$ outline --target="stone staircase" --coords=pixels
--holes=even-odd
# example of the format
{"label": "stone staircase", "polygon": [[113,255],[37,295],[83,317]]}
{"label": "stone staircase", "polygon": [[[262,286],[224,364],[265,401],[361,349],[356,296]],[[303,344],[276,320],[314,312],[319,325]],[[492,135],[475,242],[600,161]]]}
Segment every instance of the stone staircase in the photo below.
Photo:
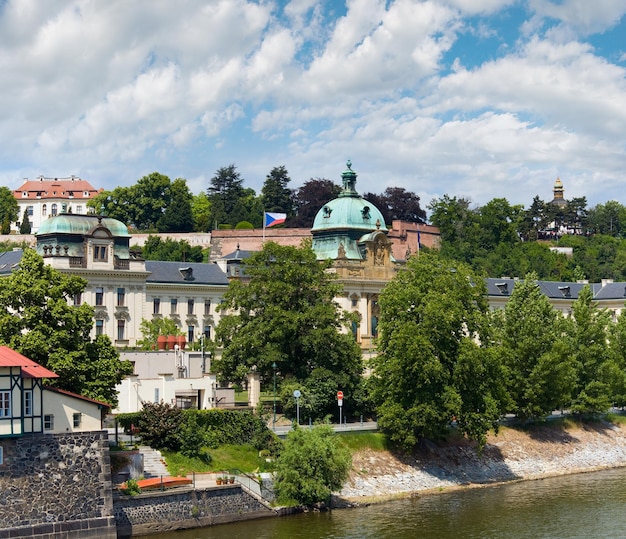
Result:
{"label": "stone staircase", "polygon": [[151,478],[166,477],[170,475],[162,459],[162,456],[160,452],[148,446],[140,446],[139,450],[143,457],[143,463],[144,471],[143,475],[146,479]]}

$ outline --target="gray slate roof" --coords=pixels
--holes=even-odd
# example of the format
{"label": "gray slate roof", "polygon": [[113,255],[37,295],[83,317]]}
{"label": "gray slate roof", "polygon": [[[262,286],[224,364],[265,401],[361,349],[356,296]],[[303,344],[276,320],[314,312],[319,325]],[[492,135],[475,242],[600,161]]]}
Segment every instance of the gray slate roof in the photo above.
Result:
{"label": "gray slate roof", "polygon": [[200,285],[219,285],[228,286],[228,280],[224,273],[216,263],[191,263],[160,261],[152,261],[146,260],[146,270],[151,272],[147,279],[147,283],[170,283]]}

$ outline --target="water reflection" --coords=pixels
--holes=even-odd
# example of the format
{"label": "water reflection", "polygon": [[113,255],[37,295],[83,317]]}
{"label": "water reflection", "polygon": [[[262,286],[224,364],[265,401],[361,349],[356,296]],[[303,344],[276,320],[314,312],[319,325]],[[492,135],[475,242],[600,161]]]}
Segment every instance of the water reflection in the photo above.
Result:
{"label": "water reflection", "polygon": [[417,538],[520,539],[626,538],[626,512],[623,505],[626,500],[626,468],[526,482],[425,496],[348,510],[336,510],[329,513],[310,513],[288,517],[259,520],[154,536],[159,539],[320,539],[413,539]]}

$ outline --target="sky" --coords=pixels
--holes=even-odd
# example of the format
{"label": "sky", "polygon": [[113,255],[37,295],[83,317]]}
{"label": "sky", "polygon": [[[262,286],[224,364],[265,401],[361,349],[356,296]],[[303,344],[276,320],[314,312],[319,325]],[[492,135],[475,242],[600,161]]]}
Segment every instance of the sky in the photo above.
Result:
{"label": "sky", "polygon": [[589,208],[612,199],[626,205],[626,0],[300,0],[286,1],[204,0],[0,0],[0,184],[16,190],[26,178],[79,176],[100,189],[128,186],[155,170],[173,179],[185,178],[194,195],[206,189],[218,169],[235,163],[245,185],[259,193],[270,169],[284,164],[291,178],[290,188],[297,188],[310,178],[325,178],[340,183],[348,158],[357,174],[357,191],[381,193],[388,187],[402,187],[419,195],[423,207],[444,195],[468,198],[477,206],[499,197],[528,208],[535,195],[550,201],[555,180],[561,178],[567,199],[586,196]]}

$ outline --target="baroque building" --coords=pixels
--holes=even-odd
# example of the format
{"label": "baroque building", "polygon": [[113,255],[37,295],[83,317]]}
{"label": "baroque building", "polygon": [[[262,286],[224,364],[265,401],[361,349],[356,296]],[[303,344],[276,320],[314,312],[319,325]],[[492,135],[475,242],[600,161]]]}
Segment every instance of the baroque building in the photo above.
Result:
{"label": "baroque building", "polygon": [[[37,233],[45,220],[63,213],[87,214],[87,202],[99,193],[88,181],[74,176],[67,178],[48,178],[41,176],[34,180],[25,179],[22,185],[13,192],[19,207],[19,221],[21,221],[26,210],[31,226],[31,233]],[[13,230],[18,230],[14,223]]]}

